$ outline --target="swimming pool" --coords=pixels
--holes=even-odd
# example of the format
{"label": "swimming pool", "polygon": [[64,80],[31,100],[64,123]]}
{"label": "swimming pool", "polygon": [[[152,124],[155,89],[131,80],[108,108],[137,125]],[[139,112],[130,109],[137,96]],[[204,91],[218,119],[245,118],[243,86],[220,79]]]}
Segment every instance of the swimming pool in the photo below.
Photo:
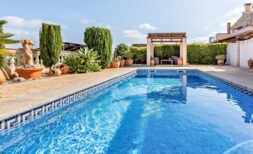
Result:
{"label": "swimming pool", "polygon": [[148,153],[146,154],[155,153],[215,153],[253,153],[253,122],[252,118],[253,110],[253,97],[248,95],[233,88],[198,71],[138,70],[136,76],[120,82],[89,96],[87,96],[70,105],[9,131],[6,131],[0,134],[0,153]]}

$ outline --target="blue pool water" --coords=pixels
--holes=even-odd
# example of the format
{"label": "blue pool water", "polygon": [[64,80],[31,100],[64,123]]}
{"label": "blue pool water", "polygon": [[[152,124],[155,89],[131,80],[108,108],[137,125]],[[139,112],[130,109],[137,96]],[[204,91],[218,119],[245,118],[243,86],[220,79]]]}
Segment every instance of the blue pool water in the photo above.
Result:
{"label": "blue pool water", "polygon": [[247,95],[206,76],[198,72],[188,73],[188,75],[177,75],[177,73],[170,71],[172,74],[167,71],[148,73],[141,70],[137,76],[112,86],[91,96],[85,98],[69,106],[35,120],[13,130],[0,134],[0,153],[22,153],[26,154],[43,153],[57,153],[61,154],[70,153],[112,153],[121,154],[127,153],[160,154],[158,153],[175,154],[204,154],[253,153],[253,122],[252,118],[253,110],[253,97]]}

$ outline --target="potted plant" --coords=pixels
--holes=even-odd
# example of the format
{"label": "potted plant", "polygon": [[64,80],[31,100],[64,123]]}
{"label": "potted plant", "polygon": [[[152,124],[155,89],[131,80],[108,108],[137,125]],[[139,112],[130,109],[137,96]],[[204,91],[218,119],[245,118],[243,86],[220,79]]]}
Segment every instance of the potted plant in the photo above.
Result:
{"label": "potted plant", "polygon": [[126,44],[122,43],[120,43],[115,49],[114,53],[114,57],[121,56],[122,57],[120,61],[120,67],[124,67],[125,65],[126,59],[125,54],[128,50],[128,46]]}
{"label": "potted plant", "polygon": [[222,66],[226,63],[224,63],[225,57],[225,55],[221,54],[223,55],[218,55],[214,58],[217,60],[217,64],[220,66]]}
{"label": "potted plant", "polygon": [[125,56],[127,60],[126,59],[125,65],[127,66],[131,66],[133,64],[133,60],[132,57],[133,57],[132,53],[128,50],[129,51],[125,52]]}
{"label": "potted plant", "polygon": [[253,60],[250,58],[248,61],[248,66],[251,70],[253,67]]}
{"label": "potted plant", "polygon": [[120,56],[116,57],[112,60],[111,67],[114,68],[119,68],[120,66],[120,57],[118,57]]}

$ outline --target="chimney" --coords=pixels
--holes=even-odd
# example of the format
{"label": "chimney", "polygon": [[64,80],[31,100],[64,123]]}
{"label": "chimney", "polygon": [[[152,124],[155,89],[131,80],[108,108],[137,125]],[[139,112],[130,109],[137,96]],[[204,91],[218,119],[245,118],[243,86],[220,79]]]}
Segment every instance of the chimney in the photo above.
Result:
{"label": "chimney", "polygon": [[231,27],[232,27],[230,22],[228,22],[227,25],[227,34],[231,34]]}
{"label": "chimney", "polygon": [[244,6],[246,14],[247,13],[251,12],[252,10],[252,3],[245,3]]}

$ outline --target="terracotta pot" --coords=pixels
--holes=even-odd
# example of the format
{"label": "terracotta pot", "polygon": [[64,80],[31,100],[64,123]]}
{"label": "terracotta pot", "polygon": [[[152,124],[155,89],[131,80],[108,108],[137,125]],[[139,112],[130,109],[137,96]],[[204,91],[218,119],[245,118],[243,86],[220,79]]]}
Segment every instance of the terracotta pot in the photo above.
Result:
{"label": "terracotta pot", "polygon": [[113,61],[111,65],[112,68],[119,68],[120,66],[120,61]]}
{"label": "terracotta pot", "polygon": [[59,67],[59,69],[60,69],[62,74],[68,74],[70,69],[69,68],[67,65],[63,64],[62,63]]}
{"label": "terracotta pot", "polygon": [[183,65],[183,59],[182,58],[178,58],[177,63],[180,67],[181,66]]}
{"label": "terracotta pot", "polygon": [[1,67],[0,72],[0,85],[4,83],[6,80],[6,78],[4,72],[2,71],[3,69]]}
{"label": "terracotta pot", "polygon": [[124,67],[125,65],[126,60],[122,59],[121,61],[120,59],[120,67]]}
{"label": "terracotta pot", "polygon": [[127,61],[126,59],[125,65],[127,66],[131,66],[133,64],[133,60],[132,59],[128,59]]}
{"label": "terracotta pot", "polygon": [[220,66],[223,66],[224,64],[224,60],[217,60],[217,64]]}
{"label": "terracotta pot", "polygon": [[152,59],[150,62],[150,66],[155,66],[155,60]]}
{"label": "terracotta pot", "polygon": [[48,73],[49,76],[60,76],[62,73],[61,69],[51,69]]}
{"label": "terracotta pot", "polygon": [[248,66],[251,70],[253,67],[253,60],[251,59],[249,59],[248,62]]}
{"label": "terracotta pot", "polygon": [[18,72],[19,77],[22,77],[26,79],[35,78],[33,79],[41,78],[42,70],[42,68],[36,68],[32,69],[16,69],[17,74]]}

